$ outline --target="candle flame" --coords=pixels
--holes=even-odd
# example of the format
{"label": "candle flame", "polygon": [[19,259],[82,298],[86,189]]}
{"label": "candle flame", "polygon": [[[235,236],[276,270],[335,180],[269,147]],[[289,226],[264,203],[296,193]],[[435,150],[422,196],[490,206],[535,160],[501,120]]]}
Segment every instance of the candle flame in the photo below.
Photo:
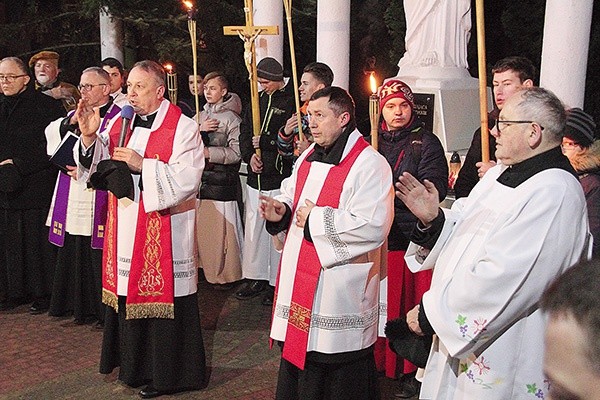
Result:
{"label": "candle flame", "polygon": [[377,87],[378,87],[373,71],[370,75],[370,87],[373,94],[376,94],[377,92]]}
{"label": "candle flame", "polygon": [[183,3],[189,10],[192,10],[193,8],[193,3],[190,1],[186,1],[184,0]]}

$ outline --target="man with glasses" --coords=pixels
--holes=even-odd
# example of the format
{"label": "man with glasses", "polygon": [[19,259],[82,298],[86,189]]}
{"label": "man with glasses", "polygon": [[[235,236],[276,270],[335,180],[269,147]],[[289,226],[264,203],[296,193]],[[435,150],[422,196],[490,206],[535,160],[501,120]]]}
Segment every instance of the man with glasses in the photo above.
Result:
{"label": "man with glasses", "polygon": [[[529,59],[516,56],[502,59],[492,67],[493,83],[493,91],[496,108],[489,113],[489,126],[492,131],[495,122],[506,101],[515,93],[524,88],[534,87],[535,68]],[[454,187],[456,198],[466,197],[488,169],[496,164],[494,153],[495,149],[495,138],[490,131],[489,136],[489,162],[482,162],[481,135],[481,128],[475,131],[473,138]]]}
{"label": "man with glasses", "polygon": [[420,304],[407,314],[407,325],[414,335],[435,335],[424,374],[420,399],[487,399],[492,400],[542,398],[548,394],[549,385],[543,374],[542,363],[545,319],[538,308],[538,302],[546,286],[555,278],[589,254],[590,238],[584,195],[574,170],[560,148],[566,120],[564,106],[556,96],[543,88],[529,88],[514,94],[503,106],[495,132],[497,165],[488,171],[467,197],[457,200],[450,210],[441,210],[438,205],[437,189],[427,180],[422,183],[407,173],[399,178],[397,195],[419,219],[407,253],[407,263],[413,272],[433,268],[432,288],[425,293]]}
{"label": "man with glasses", "polygon": [[56,99],[61,100],[63,105],[67,111],[74,110],[81,96],[76,87],[69,83],[57,80],[61,71],[59,67],[59,54],[53,51],[41,51],[30,58],[29,63],[29,67],[33,69],[35,76],[35,89]]}
{"label": "man with glasses", "polygon": [[31,79],[23,61],[15,57],[7,57],[0,61],[0,132],[0,309],[5,310],[33,300],[30,311],[33,315],[47,311],[52,284],[55,250],[48,242],[48,229],[45,224],[51,199],[56,171],[49,162],[45,149],[44,129],[53,120],[64,114],[61,102],[38,92],[28,85]]}
{"label": "man with glasses", "polygon": [[[257,66],[258,82],[262,88],[259,101],[261,124],[260,136],[253,136],[251,114],[251,107],[247,107],[240,129],[240,148],[243,161],[248,164],[247,192],[245,204],[245,231],[242,268],[242,274],[248,281],[241,286],[235,294],[236,299],[243,300],[252,298],[267,290],[262,300],[264,305],[272,305],[274,288],[280,256],[265,228],[265,221],[257,215],[259,193],[272,197],[278,195],[281,182],[291,174],[293,160],[289,157],[283,157],[278,152],[277,146],[278,128],[284,125],[295,109],[293,86],[284,82],[282,65],[275,58],[268,57],[261,60]],[[260,155],[256,154],[256,149],[260,149]]]}
{"label": "man with glasses", "polygon": [[[49,312],[50,316],[61,316],[72,313],[76,325],[96,322],[95,328],[102,329],[104,318],[104,308],[101,301],[101,276],[102,250],[107,198],[106,192],[88,189],[86,180],[78,180],[71,176],[76,168],[74,164],[62,166],[57,177],[52,206],[48,216],[48,223],[52,228],[49,239],[58,249],[53,288]],[[84,103],[90,107],[98,108],[103,121],[97,133],[102,133],[110,121],[119,115],[121,108],[114,103],[110,93],[111,89],[109,73],[99,67],[91,67],[84,70],[80,79],[79,89]],[[61,142],[67,135],[80,133],[77,118],[73,111],[67,117],[54,121],[45,129],[48,155],[54,154],[56,150],[73,152],[74,141]]]}

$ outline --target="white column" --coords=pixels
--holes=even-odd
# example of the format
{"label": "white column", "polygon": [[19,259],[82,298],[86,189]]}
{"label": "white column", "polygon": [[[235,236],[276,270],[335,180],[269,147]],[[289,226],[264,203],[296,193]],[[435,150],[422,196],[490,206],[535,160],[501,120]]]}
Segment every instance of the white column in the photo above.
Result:
{"label": "white column", "polygon": [[330,66],[334,73],[334,85],[347,89],[349,85],[350,32],[350,0],[318,0],[317,5],[317,61],[325,63]]}
{"label": "white column", "polygon": [[257,62],[263,58],[268,57],[273,57],[283,65],[283,56],[284,34],[286,34],[283,23],[284,19],[283,0],[255,0],[253,4],[254,10],[253,22],[255,26],[279,26],[279,35],[260,35],[256,40],[256,50]]}
{"label": "white column", "polygon": [[104,59],[108,57],[113,57],[123,63],[124,59],[123,54],[123,35],[122,20],[113,17],[109,13],[107,8],[101,8],[99,12],[100,32],[101,54],[101,59]]}
{"label": "white column", "polygon": [[551,90],[569,107],[583,107],[584,95],[593,4],[594,0],[547,0],[546,5],[540,78],[540,86]]}

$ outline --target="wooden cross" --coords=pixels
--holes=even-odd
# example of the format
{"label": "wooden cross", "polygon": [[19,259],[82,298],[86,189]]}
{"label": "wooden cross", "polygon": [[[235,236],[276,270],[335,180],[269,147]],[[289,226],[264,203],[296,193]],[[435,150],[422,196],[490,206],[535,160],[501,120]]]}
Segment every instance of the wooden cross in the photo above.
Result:
{"label": "wooden cross", "polygon": [[[255,39],[260,35],[279,35],[279,26],[253,26],[253,8],[252,0],[244,0],[245,23],[247,23],[243,26],[223,26],[224,35],[235,35],[240,37],[244,42],[244,59],[249,75],[252,112],[253,128],[253,136],[260,136],[261,132],[260,123],[260,115],[258,91],[257,71],[256,62]],[[256,153],[260,156],[260,149],[256,149]]]}

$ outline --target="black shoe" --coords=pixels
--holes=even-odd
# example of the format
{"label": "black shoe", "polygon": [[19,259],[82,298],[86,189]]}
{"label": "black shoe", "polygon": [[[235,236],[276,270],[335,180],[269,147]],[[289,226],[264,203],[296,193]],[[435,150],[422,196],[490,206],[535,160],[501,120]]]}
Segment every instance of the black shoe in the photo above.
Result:
{"label": "black shoe", "polygon": [[263,296],[261,300],[261,304],[265,306],[272,306],[274,302],[274,288],[270,285],[266,292]]}
{"label": "black shoe", "polygon": [[393,395],[397,398],[408,399],[417,396],[420,390],[421,384],[415,377],[416,373],[412,373],[410,374],[406,374],[399,379],[398,384],[398,391]]}
{"label": "black shoe", "polygon": [[48,311],[49,307],[49,305],[47,301],[34,301],[30,308],[29,309],[29,313],[32,315],[37,315],[42,314]]}
{"label": "black shoe", "polygon": [[148,385],[148,386],[140,391],[139,394],[141,398],[146,399],[154,398],[160,396],[164,394],[156,389],[152,386]]}
{"label": "black shoe", "polygon": [[261,292],[265,290],[267,286],[267,282],[263,280],[252,280],[247,283],[233,295],[239,300],[247,300],[258,296]]}

